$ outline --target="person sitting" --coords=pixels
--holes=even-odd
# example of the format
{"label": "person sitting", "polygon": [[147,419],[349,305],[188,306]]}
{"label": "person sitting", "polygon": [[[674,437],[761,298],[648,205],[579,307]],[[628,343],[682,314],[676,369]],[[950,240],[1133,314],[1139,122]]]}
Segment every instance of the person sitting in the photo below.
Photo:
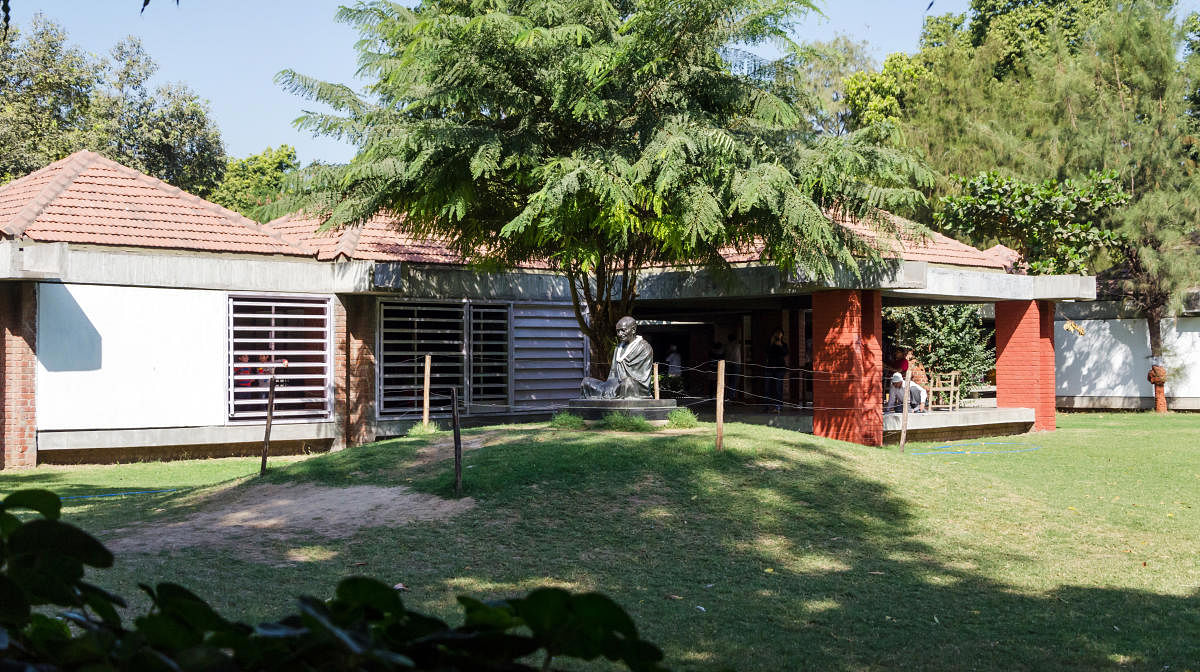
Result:
{"label": "person sitting", "polygon": [[614,351],[608,380],[601,380],[586,376],[581,383],[580,397],[586,399],[632,399],[652,397],[652,384],[653,350],[649,343],[636,333],[636,322],[632,317],[627,316],[621,318],[616,325],[618,344]]}
{"label": "person sitting", "polygon": [[[884,407],[884,413],[891,413],[903,410],[902,405],[905,401],[904,388],[905,383],[904,378],[899,372],[892,374],[888,397]],[[920,385],[910,381],[907,399],[910,412],[922,412],[928,394]]]}

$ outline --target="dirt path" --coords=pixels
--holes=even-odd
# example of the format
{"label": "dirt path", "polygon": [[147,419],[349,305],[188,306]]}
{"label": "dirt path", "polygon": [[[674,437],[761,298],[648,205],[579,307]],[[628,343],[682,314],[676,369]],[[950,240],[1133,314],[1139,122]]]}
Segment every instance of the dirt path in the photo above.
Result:
{"label": "dirt path", "polygon": [[329,539],[346,538],[363,528],[401,525],[412,522],[444,519],[474,507],[473,499],[449,500],[416,492],[404,487],[358,486],[339,488],[307,484],[261,484],[228,490],[209,497],[198,510],[177,521],[158,524],[143,524],[116,530],[105,535],[109,548],[116,552],[154,552],[200,546],[226,548],[248,559],[263,559],[265,552],[263,541],[311,540],[315,536]]}

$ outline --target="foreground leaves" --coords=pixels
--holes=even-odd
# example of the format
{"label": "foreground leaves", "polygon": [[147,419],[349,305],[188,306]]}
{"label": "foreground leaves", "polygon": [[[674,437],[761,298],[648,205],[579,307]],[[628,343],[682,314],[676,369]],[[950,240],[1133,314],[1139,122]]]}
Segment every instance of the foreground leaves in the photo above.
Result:
{"label": "foreground leaves", "polygon": [[[640,638],[632,620],[620,606],[600,593],[574,594],[557,588],[537,589],[525,597],[486,603],[460,596],[466,622],[456,629],[437,619],[406,609],[396,589],[368,577],[343,578],[330,600],[300,596],[296,614],[256,627],[223,618],[201,597],[174,583],[140,586],[153,602],[149,613],[135,618],[131,628],[124,626],[115,607],[125,607],[124,600],[83,581],[86,569],[111,567],[114,557],[96,538],[58,519],[62,504],[55,494],[42,490],[23,490],[0,501],[0,670],[65,670],[70,669],[180,671],[221,670],[534,670],[523,661],[536,659],[546,670],[558,656],[591,660],[602,657],[638,672],[661,670],[662,651]],[[67,608],[55,618],[32,610],[43,604]],[[33,510],[42,516],[22,521],[12,510]]]}

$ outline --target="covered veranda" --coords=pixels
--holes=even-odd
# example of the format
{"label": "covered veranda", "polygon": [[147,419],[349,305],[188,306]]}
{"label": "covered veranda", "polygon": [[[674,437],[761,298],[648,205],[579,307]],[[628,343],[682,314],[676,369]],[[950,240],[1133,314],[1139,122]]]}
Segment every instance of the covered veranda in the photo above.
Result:
{"label": "covered veranda", "polygon": [[[1055,429],[1054,306],[1058,301],[1093,300],[1096,282],[1089,276],[1030,276],[1007,273],[1000,264],[952,265],[906,259],[893,261],[855,277],[847,273],[823,283],[755,263],[741,264],[720,278],[710,273],[667,270],[649,273],[641,280],[635,316],[645,324],[644,334],[655,345],[660,361],[671,343],[683,354],[685,374],[681,386],[702,403],[714,383],[712,361],[726,356],[731,340],[741,356],[742,366],[730,365],[727,418],[767,423],[875,447],[899,436],[900,416],[883,413],[885,356],[882,307],[948,303],[994,304],[996,366],[994,407],[913,414],[907,421],[912,439],[954,439]],[[773,400],[766,390],[767,372],[762,362],[770,337],[779,328],[789,349],[789,375],[785,376],[782,414],[765,412]],[[983,252],[958,244],[979,256]]]}

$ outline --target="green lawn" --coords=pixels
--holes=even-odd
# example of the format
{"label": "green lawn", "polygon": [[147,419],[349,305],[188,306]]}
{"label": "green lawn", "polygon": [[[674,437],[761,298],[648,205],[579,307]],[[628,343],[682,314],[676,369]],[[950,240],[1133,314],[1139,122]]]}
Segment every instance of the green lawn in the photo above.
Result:
{"label": "green lawn", "polygon": [[[723,454],[712,451],[712,424],[689,433],[618,434],[516,426],[466,457],[465,490],[478,506],[450,520],[362,530],[345,541],[313,538],[263,542],[265,560],[254,562],[209,548],[119,556],[118,567],[97,577],[99,583],[131,596],[138,581],[172,580],[196,588],[226,614],[252,620],[272,618],[298,593],[327,595],[340,575],[361,573],[408,585],[407,604],[448,617],[456,613],[454,595],[505,596],[545,584],[606,592],[628,608],[647,637],[661,645],[676,669],[957,670],[1200,670],[1200,415],[1060,414],[1059,431],[1000,439],[1021,445],[970,446],[971,454],[926,454],[937,446],[910,444],[908,451],[859,447],[766,427],[730,425]],[[100,535],[137,519],[165,526],[194,507],[205,486],[247,487],[234,479],[257,473],[256,460],[223,460],[38,470],[0,474],[0,491],[35,485],[68,495],[179,487],[174,493],[68,501],[67,517]],[[396,484],[449,497],[450,465],[418,454],[433,438],[396,440],[300,461],[274,463],[269,481],[341,485]]]}

